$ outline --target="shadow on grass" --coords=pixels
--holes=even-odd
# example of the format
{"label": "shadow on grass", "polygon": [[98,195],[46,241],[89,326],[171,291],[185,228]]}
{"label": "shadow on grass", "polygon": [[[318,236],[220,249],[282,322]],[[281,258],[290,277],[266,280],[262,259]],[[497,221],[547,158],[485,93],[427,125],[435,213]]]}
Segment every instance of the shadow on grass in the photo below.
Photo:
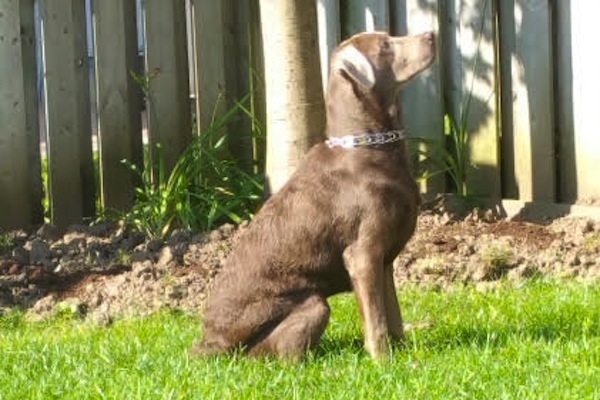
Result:
{"label": "shadow on grass", "polygon": [[364,344],[363,339],[359,337],[353,338],[349,337],[339,338],[323,337],[317,347],[311,352],[315,358],[319,358],[331,355],[340,355],[344,353],[358,353],[364,350]]}
{"label": "shadow on grass", "polygon": [[[506,325],[492,329],[482,326],[464,327],[448,326],[444,327],[436,326],[421,329],[415,332],[408,332],[406,342],[402,343],[396,342],[391,345],[393,353],[411,352],[415,349],[420,350],[447,350],[459,348],[481,349],[502,348],[512,343],[521,342],[543,342],[547,343],[576,340],[582,337],[600,337],[600,326],[596,325],[585,328],[581,325],[577,324],[562,329],[554,323],[517,326]],[[362,353],[366,356],[362,337],[346,337],[340,338],[324,337],[317,348],[312,353],[316,359],[328,356],[349,353],[357,354]]]}
{"label": "shadow on grass", "polygon": [[528,341],[534,341],[553,342],[563,339],[573,337],[558,330],[552,325],[551,325],[524,328],[520,327],[503,327],[491,330],[483,327],[464,327],[452,330],[437,329],[433,332],[424,332],[410,338],[407,347],[412,348],[423,348],[433,350],[458,348],[460,347],[479,348],[484,349],[505,347],[509,342]]}

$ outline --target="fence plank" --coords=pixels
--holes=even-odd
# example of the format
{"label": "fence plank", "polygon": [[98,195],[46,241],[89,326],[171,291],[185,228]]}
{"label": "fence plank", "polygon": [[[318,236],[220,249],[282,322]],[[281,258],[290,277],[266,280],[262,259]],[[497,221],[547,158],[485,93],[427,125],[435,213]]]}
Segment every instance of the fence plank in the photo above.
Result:
{"label": "fence plank", "polygon": [[[443,115],[444,111],[441,87],[440,59],[438,55],[436,62],[426,71],[422,73],[404,87],[402,94],[403,114],[407,131],[409,136],[427,139],[433,144],[420,146],[426,153],[433,154],[445,146],[444,125]],[[391,5],[394,12],[391,16],[391,24],[394,28],[393,34],[416,34],[428,31],[433,31],[439,39],[438,0],[392,0]],[[425,193],[440,193],[445,191],[445,177],[440,173],[424,181],[421,188]]]}
{"label": "fence plank", "polygon": [[571,30],[571,2],[558,1],[555,7],[556,14],[555,19],[556,52],[554,60],[556,69],[556,83],[557,87],[556,98],[557,147],[558,155],[557,196],[559,202],[574,203],[577,199],[577,173],[576,166],[573,94],[572,35]]}
{"label": "fence plank", "polygon": [[[235,62],[224,62],[226,108],[235,107],[236,101],[249,94],[251,89],[251,76],[250,41],[251,27],[249,2],[240,2],[236,0],[226,0],[222,2],[223,12],[223,26],[224,60],[235,60]],[[227,128],[228,146],[231,152],[248,172],[252,171],[254,167],[254,155],[251,118],[243,112],[238,112],[230,121]],[[248,108],[249,101],[245,104]]]}
{"label": "fence plank", "polygon": [[75,72],[74,76],[79,95],[79,100],[75,109],[78,115],[80,140],[79,141],[80,163],[80,169],[82,184],[82,209],[84,219],[88,220],[96,216],[96,177],[92,144],[91,135],[93,131],[91,124],[90,61],[88,54],[88,50],[86,10],[86,2],[79,0],[72,0],[73,20],[73,26],[75,33],[73,40],[75,52],[80,68],[75,68]]}
{"label": "fence plank", "polygon": [[445,47],[444,56],[448,71],[445,77],[449,113],[457,123],[461,125],[462,115],[469,135],[469,157],[472,165],[467,172],[467,182],[469,194],[477,196],[499,197],[501,193],[499,151],[496,97],[496,83],[495,20],[492,0],[449,0],[445,6],[446,18],[448,23],[444,29]]}
{"label": "fence plank", "polygon": [[139,74],[137,65],[136,3],[128,0],[103,0],[94,3],[94,24],[96,56],[97,93],[101,187],[101,197],[104,208],[127,210],[133,203],[133,188],[134,178],[131,172],[122,163],[123,159],[142,167],[141,98],[141,91],[131,74]]}
{"label": "fence plank", "polygon": [[19,1],[0,0],[0,72],[0,79],[3,83],[0,87],[0,121],[0,183],[0,228],[11,229],[19,228],[31,224],[33,219],[33,207],[31,193],[31,165],[28,160],[29,152],[29,134],[27,124],[27,102],[25,77],[23,73],[25,66],[24,44],[22,40],[28,40],[21,35],[21,5]]}
{"label": "fence plank", "polygon": [[186,48],[185,0],[168,1],[160,0],[145,0],[146,70],[147,86],[148,129],[152,163],[159,161],[155,145],[160,144],[162,161],[164,166],[164,172],[168,174],[191,139],[191,109],[189,97],[188,64]]}
{"label": "fence plank", "polygon": [[385,30],[386,32],[389,28],[389,5],[388,0],[347,0],[341,8],[342,29],[341,27],[342,38],[346,38],[356,33],[364,31]]}
{"label": "fence plank", "polygon": [[250,82],[251,94],[251,109],[253,117],[252,123],[254,158],[256,167],[255,171],[264,175],[266,162],[266,92],[264,74],[264,58],[259,0],[249,0],[249,30],[250,42],[249,49],[250,53],[251,77]]}
{"label": "fence plank", "polygon": [[198,127],[201,131],[209,126],[214,115],[221,115],[225,109],[225,100],[219,98],[224,94],[225,86],[224,29],[223,24],[223,5],[221,1],[207,0],[192,0],[193,23],[195,59],[196,102],[196,111]]}
{"label": "fence plank", "polygon": [[326,89],[328,80],[329,70],[329,62],[332,51],[340,43],[340,7],[339,0],[317,0],[317,5],[318,27],[320,56],[322,76],[323,88]]}
{"label": "fence plank", "polygon": [[[570,18],[568,22],[571,36],[570,42],[572,77],[571,87],[565,89],[572,90],[572,105],[574,137],[571,139],[563,138],[563,140],[573,140],[571,148],[563,147],[565,154],[567,164],[562,168],[571,168],[576,172],[572,178],[575,182],[562,182],[566,185],[570,185],[575,192],[571,194],[570,199],[582,203],[600,203],[600,181],[597,170],[600,163],[600,136],[597,131],[600,124],[600,112],[598,112],[598,93],[600,93],[600,80],[597,75],[600,70],[600,60],[591,49],[597,48],[597,40],[600,30],[598,19],[600,12],[600,3],[587,1],[572,1],[560,7],[570,7]],[[563,85],[569,85],[569,81],[564,81]],[[568,132],[562,132],[563,136]]]}
{"label": "fence plank", "polygon": [[552,52],[552,21],[549,1],[509,1],[500,1],[501,47],[503,62],[502,74],[503,94],[503,179],[505,190],[505,195],[527,201],[538,201],[551,202],[555,200],[554,119]]}
{"label": "fence plank", "polygon": [[85,11],[83,2],[72,0],[58,0],[50,2],[42,2],[44,65],[46,118],[48,139],[49,186],[51,203],[51,218],[53,223],[61,228],[73,223],[79,223],[83,217],[93,215],[93,206],[95,198],[91,143],[89,84],[89,73],[86,49]]}
{"label": "fence plank", "polygon": [[42,205],[43,194],[41,172],[40,135],[39,105],[36,50],[36,24],[34,10],[34,0],[20,0],[22,49],[25,103],[26,128],[28,161],[30,173],[30,206],[32,210],[32,223],[37,224],[42,223],[44,218],[44,211]]}

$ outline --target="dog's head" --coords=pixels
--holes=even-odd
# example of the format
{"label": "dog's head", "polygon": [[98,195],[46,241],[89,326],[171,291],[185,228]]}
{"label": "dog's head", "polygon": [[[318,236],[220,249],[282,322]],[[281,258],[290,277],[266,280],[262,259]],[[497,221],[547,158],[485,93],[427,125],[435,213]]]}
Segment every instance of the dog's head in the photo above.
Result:
{"label": "dog's head", "polygon": [[332,55],[331,74],[341,73],[365,90],[372,90],[379,85],[394,86],[399,88],[401,84],[409,80],[417,74],[425,69],[433,62],[435,55],[434,35],[431,31],[420,35],[395,37],[383,32],[370,32],[357,34],[340,44]]}

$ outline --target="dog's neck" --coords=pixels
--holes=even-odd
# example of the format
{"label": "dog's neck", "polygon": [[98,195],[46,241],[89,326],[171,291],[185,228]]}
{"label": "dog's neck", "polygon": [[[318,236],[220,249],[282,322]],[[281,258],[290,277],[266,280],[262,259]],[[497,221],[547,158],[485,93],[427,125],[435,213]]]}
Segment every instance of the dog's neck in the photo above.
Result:
{"label": "dog's neck", "polygon": [[377,132],[384,132],[403,129],[400,106],[397,93],[383,90],[379,91],[375,90],[368,91],[357,88],[345,78],[338,74],[332,74],[328,85],[327,100],[327,137],[337,137]]}

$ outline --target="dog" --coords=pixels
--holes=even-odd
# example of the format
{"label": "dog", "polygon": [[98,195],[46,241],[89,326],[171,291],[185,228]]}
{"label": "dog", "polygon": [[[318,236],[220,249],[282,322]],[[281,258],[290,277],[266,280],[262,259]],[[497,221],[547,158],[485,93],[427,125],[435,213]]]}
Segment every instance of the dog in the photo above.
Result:
{"label": "dog", "polygon": [[191,354],[210,355],[240,350],[250,355],[271,355],[296,361],[318,344],[328,322],[330,312],[327,297],[341,292],[354,291],[361,316],[366,351],[375,359],[387,358],[392,340],[404,340],[402,317],[394,285],[392,263],[414,232],[420,201],[420,193],[411,173],[405,147],[399,99],[400,86],[432,64],[435,56],[434,36],[432,32],[414,36],[394,37],[383,32],[360,33],[341,43],[332,54],[326,97],[327,129],[328,141],[312,147],[284,186],[266,202],[238,241],[220,273],[216,276],[205,307],[203,338],[192,347]]}

